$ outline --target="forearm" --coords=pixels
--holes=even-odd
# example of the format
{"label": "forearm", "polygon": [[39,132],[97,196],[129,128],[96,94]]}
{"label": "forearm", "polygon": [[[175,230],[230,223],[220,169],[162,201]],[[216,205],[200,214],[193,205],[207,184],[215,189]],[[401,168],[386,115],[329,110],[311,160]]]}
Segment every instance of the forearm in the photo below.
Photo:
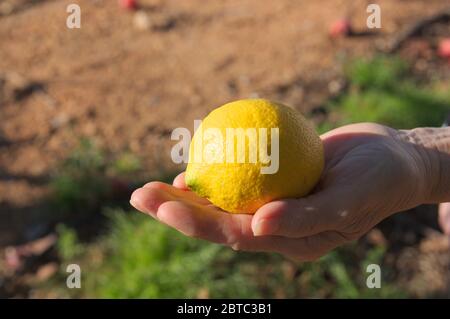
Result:
{"label": "forearm", "polygon": [[418,128],[410,130],[399,130],[399,137],[405,142],[411,145],[420,170],[422,184],[424,195],[422,193],[425,203],[437,203],[450,201],[450,126],[443,128]]}

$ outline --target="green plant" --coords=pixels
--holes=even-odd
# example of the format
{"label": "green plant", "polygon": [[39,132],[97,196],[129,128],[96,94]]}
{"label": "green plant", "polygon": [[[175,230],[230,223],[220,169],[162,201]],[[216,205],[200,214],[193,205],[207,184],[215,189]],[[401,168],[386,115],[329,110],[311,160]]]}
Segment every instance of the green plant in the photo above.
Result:
{"label": "green plant", "polygon": [[323,257],[317,262],[305,264],[301,267],[300,284],[308,287],[308,291],[303,293],[305,297],[316,296],[316,297],[347,298],[402,298],[407,296],[401,287],[397,287],[392,282],[385,280],[387,278],[382,276],[382,288],[378,289],[369,289],[366,285],[366,279],[368,275],[366,268],[368,264],[374,263],[379,265],[388,272],[389,268],[383,261],[386,249],[382,247],[364,248],[354,243],[335,250]]}
{"label": "green plant", "polygon": [[96,267],[91,264],[89,258],[85,259],[83,267],[86,280],[83,293],[88,296],[106,298],[158,298],[195,297],[202,291],[207,291],[210,296],[221,297],[230,297],[235,296],[248,297],[257,296],[257,292],[251,284],[242,285],[243,279],[239,273],[229,269],[224,276],[219,276],[214,270],[217,263],[222,263],[227,254],[223,247],[188,238],[150,219],[135,212],[125,213],[117,210],[108,212],[112,222],[109,234],[103,240],[105,247],[105,258],[101,264]]}
{"label": "green plant", "polygon": [[99,211],[102,205],[116,204],[124,204],[117,201],[121,201],[128,204],[128,200],[124,201],[124,198],[116,195],[127,195],[130,180],[134,180],[140,177],[135,176],[141,169],[141,161],[137,156],[131,153],[127,152],[116,154],[107,154],[94,143],[90,140],[82,139],[79,144],[65,160],[56,169],[50,184],[52,192],[52,199],[55,209],[65,212],[73,212],[89,214],[95,211]]}
{"label": "green plant", "polygon": [[76,257],[81,255],[83,253],[84,249],[83,245],[79,241],[75,230],[68,227],[60,223],[57,228],[57,232],[59,236],[57,244],[57,249],[59,254],[63,260],[71,260]]}
{"label": "green plant", "polygon": [[[379,56],[372,59],[359,59],[349,64],[346,68],[346,73],[350,86],[348,91],[329,106],[339,120],[333,123],[334,127],[350,123],[367,121],[376,122],[397,128],[411,128],[421,126],[440,126],[450,110],[450,91],[442,91],[430,85],[426,86],[418,84],[409,73],[408,65],[397,57]],[[328,122],[327,125],[320,128],[322,132],[331,128]]]}
{"label": "green plant", "polygon": [[353,85],[357,86],[363,89],[382,89],[384,90],[395,89],[399,82],[405,80],[408,70],[408,66],[406,62],[397,57],[384,56],[380,55],[381,56],[376,56],[370,59],[359,58],[344,66],[344,70],[347,77]]}
{"label": "green plant", "polygon": [[104,197],[109,190],[109,184],[105,177],[105,173],[106,163],[104,153],[89,140],[83,139],[77,147],[58,168],[50,184],[53,202],[57,208],[66,211],[75,210],[88,211],[95,207],[100,199]]}
{"label": "green plant", "polygon": [[[117,209],[106,211],[111,220],[110,231],[96,242],[85,246],[81,256],[72,252],[77,245],[73,243],[74,236],[67,234],[61,237],[60,252],[64,264],[73,262],[73,258],[80,261],[83,272],[83,287],[79,296],[102,298],[190,298],[202,296],[221,298],[295,297],[343,297],[347,298],[364,297],[399,297],[403,294],[391,285],[384,283],[382,289],[369,290],[365,285],[365,264],[360,262],[352,247],[338,249],[316,262],[296,265],[275,254],[235,252],[226,247],[186,237],[146,216],[134,212],[125,212]],[[382,264],[384,252],[375,248],[365,252],[364,262],[376,262]],[[93,257],[101,247],[101,262],[93,262]]]}
{"label": "green plant", "polygon": [[140,170],[141,168],[141,162],[139,158],[135,155],[134,154],[129,152],[125,152],[125,153],[120,154],[117,159],[113,162],[112,166],[113,172],[120,175],[121,174],[129,174],[134,173]]}

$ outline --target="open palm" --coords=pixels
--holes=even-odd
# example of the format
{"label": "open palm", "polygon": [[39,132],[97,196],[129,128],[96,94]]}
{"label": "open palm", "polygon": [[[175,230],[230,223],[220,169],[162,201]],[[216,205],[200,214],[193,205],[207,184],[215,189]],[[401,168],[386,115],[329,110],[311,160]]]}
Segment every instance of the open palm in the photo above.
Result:
{"label": "open palm", "polygon": [[393,213],[413,207],[420,203],[415,179],[418,175],[408,144],[402,141],[395,130],[376,124],[362,123],[345,126],[331,131],[322,136],[325,150],[325,167],[321,180],[312,194],[304,198],[279,200],[268,203],[260,208],[254,215],[240,214],[229,214],[211,204],[207,199],[199,197],[187,188],[184,181],[184,173],[180,174],[171,185],[160,182],[151,182],[134,192],[130,203],[139,210],[176,229],[185,235],[195,237],[230,246],[237,250],[278,252],[290,258],[305,261],[314,260],[336,247],[361,236],[382,220]]}

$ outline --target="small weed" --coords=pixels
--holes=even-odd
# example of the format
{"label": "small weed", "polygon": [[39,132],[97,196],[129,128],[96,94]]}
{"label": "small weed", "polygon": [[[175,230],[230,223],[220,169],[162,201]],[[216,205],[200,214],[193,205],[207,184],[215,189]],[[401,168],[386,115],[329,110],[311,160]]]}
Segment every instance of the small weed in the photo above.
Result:
{"label": "small weed", "polygon": [[109,190],[109,185],[105,176],[106,163],[104,153],[90,141],[85,139],[80,141],[79,145],[67,159],[62,164],[58,169],[50,185],[52,190],[53,202],[56,208],[65,211],[90,211],[97,207],[99,200],[105,197]]}
{"label": "small weed", "polygon": [[124,153],[119,155],[119,157],[113,162],[112,167],[113,172],[119,175],[133,174],[134,173],[138,172],[142,168],[140,159],[132,153],[126,152]]}
{"label": "small weed", "polygon": [[70,260],[82,254],[84,250],[84,247],[78,240],[77,234],[75,230],[68,227],[62,224],[57,226],[57,232],[59,236],[57,246],[58,252],[61,258],[65,260]]}
{"label": "small weed", "polygon": [[[420,85],[409,76],[407,64],[398,58],[394,57],[379,56],[370,60],[360,59],[349,64],[346,68],[346,72],[350,85],[349,90],[338,99],[330,104],[330,108],[337,116],[338,120],[331,125],[335,127],[356,122],[375,122],[397,128],[412,128],[422,126],[440,126],[450,110],[450,90],[444,91],[431,86]],[[322,133],[330,129],[330,122],[319,128]]]}
{"label": "small weed", "polygon": [[98,212],[102,206],[111,204],[116,205],[120,201],[125,202],[128,206],[128,198],[126,198],[133,187],[131,180],[135,181],[139,177],[135,176],[142,170],[140,159],[133,154],[127,152],[118,154],[114,156],[105,152],[99,148],[90,140],[82,139],[78,146],[57,169],[51,182],[52,196],[52,200],[56,210],[67,212],[75,212],[85,214],[89,214],[93,212]]}

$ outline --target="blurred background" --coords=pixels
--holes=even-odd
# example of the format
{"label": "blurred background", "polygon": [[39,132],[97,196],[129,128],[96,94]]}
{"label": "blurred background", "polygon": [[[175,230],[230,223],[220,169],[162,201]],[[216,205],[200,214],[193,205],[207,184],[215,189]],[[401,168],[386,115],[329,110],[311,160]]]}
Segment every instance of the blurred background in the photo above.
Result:
{"label": "blurred background", "polygon": [[[104,0],[0,0],[0,297],[43,298],[89,297],[98,298],[270,297],[277,298],[371,298],[375,297],[406,298],[450,297],[450,264],[449,243],[437,225],[436,205],[423,206],[386,220],[359,241],[336,250],[314,263],[294,263],[277,255],[235,252],[228,248],[184,237],[132,209],[127,201],[132,190],[148,181],[157,179],[169,181],[184,168],[170,160],[171,132],[176,127],[193,128],[193,120],[202,118],[216,107],[232,100],[251,97],[262,97],[279,101],[300,110],[314,123],[319,133],[350,122],[373,121],[399,128],[442,125],[450,109],[450,3],[440,0],[317,1],[205,0],[150,0],[128,1]],[[82,271],[82,289],[67,289],[66,284],[66,265],[78,263]],[[382,266],[382,285],[380,289],[368,289],[366,267],[371,262]],[[381,7],[381,29],[368,29],[366,8],[373,1]],[[81,7],[81,29],[68,29],[66,8],[72,2]]]}

